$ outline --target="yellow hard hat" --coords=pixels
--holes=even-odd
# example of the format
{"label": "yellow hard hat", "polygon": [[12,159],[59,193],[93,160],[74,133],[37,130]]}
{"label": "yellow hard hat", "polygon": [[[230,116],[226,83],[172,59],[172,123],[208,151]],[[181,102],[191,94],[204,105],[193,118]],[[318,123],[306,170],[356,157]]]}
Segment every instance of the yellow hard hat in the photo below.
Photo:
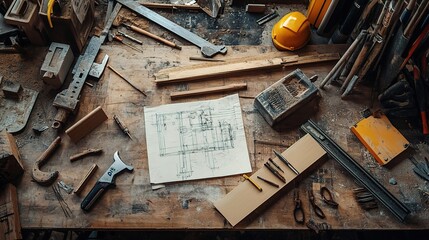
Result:
{"label": "yellow hard hat", "polygon": [[302,13],[298,12],[291,12],[286,15],[278,22],[274,26],[272,30],[272,40],[276,48],[280,50],[289,50],[293,51],[301,48],[305,46],[310,39],[310,24],[306,17]]}

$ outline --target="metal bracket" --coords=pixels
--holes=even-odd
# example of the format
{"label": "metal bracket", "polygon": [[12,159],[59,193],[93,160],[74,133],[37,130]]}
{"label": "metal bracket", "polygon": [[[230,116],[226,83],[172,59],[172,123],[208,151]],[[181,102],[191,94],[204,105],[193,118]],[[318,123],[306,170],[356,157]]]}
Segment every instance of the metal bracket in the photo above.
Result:
{"label": "metal bracket", "polygon": [[143,6],[139,3],[133,0],[118,0],[118,2],[122,4],[131,10],[154,22],[177,35],[197,46],[201,48],[201,53],[206,57],[212,57],[218,53],[226,54],[227,50],[226,46],[222,45],[218,46],[211,43],[182,27],[160,15],[147,8]]}
{"label": "metal bracket", "polygon": [[402,222],[404,221],[406,217],[411,211],[393,195],[370,174],[339,146],[324,132],[321,129],[316,123],[310,120],[301,126],[301,130],[309,134],[321,145],[324,150],[346,170],[361,184],[370,192],[389,210]]}
{"label": "metal bracket", "polygon": [[52,128],[59,129],[64,124],[67,118],[70,113],[75,111],[79,102],[80,93],[84,85],[86,79],[89,73],[101,46],[104,42],[111,26],[122,6],[121,4],[116,4],[113,11],[102,32],[100,36],[92,36],[87,46],[83,55],[80,55],[74,68],[75,72],[73,76],[73,79],[68,88],[57,94],[54,101],[53,105],[58,108],[57,114],[54,121]]}

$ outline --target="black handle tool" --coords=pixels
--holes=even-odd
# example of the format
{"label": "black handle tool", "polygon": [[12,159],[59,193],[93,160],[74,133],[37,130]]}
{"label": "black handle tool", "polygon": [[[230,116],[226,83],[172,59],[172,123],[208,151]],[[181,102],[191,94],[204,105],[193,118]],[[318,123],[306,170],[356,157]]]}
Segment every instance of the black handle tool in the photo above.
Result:
{"label": "black handle tool", "polygon": [[114,179],[117,174],[126,169],[132,171],[133,167],[125,164],[120,158],[117,150],[114,154],[114,162],[100,178],[91,190],[84,199],[81,204],[81,208],[85,211],[89,211],[97,200],[101,197],[108,188],[114,185]]}

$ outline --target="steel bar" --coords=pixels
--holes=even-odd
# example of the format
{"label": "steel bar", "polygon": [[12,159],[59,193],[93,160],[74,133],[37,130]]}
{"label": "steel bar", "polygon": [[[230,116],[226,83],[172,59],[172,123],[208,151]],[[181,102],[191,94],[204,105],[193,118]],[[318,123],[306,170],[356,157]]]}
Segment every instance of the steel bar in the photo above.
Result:
{"label": "steel bar", "polygon": [[184,28],[151,10],[143,6],[138,2],[133,0],[118,0],[118,2],[122,4],[131,10],[166,29],[179,36],[197,46],[201,48],[202,54],[206,57],[212,57],[218,53],[226,54],[227,50],[226,46],[222,45],[215,45]]}

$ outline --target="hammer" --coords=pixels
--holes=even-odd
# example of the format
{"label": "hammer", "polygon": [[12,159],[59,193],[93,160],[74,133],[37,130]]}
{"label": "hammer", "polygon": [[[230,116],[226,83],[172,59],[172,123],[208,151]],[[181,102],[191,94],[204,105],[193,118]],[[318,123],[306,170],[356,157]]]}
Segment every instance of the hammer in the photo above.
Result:
{"label": "hammer", "polygon": [[62,139],[58,136],[49,146],[39,157],[34,164],[32,170],[32,177],[34,181],[41,185],[47,186],[48,185],[55,181],[58,176],[59,172],[58,171],[50,172],[44,172],[40,170],[40,167],[46,162],[48,158],[56,149],[60,144]]}

